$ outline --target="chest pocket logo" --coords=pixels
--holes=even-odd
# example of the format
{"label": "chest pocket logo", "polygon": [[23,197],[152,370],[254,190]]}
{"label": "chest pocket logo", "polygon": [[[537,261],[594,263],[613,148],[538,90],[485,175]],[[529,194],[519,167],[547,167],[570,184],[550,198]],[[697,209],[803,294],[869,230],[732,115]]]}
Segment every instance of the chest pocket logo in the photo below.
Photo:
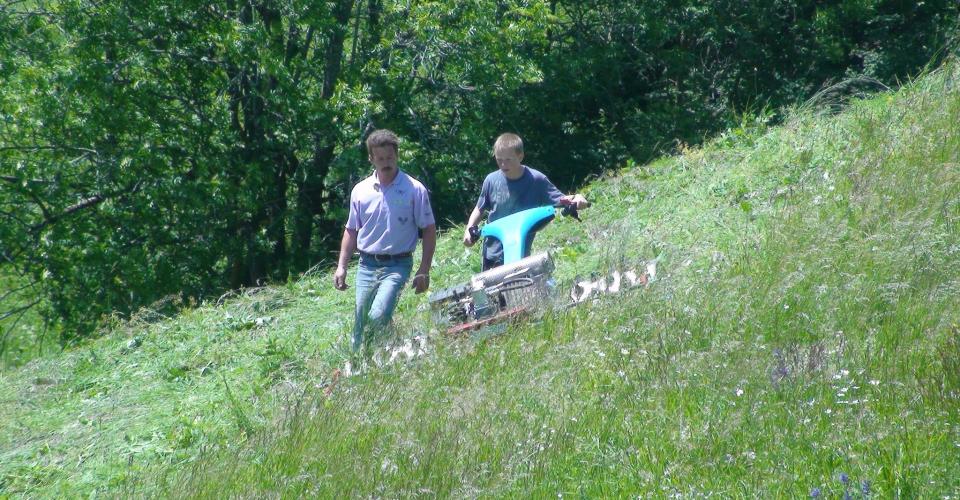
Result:
{"label": "chest pocket logo", "polygon": [[393,201],[390,208],[392,213],[396,216],[396,220],[400,223],[405,225],[412,220],[414,212],[414,202],[412,195],[408,196],[401,196],[405,193],[398,191],[398,196]]}

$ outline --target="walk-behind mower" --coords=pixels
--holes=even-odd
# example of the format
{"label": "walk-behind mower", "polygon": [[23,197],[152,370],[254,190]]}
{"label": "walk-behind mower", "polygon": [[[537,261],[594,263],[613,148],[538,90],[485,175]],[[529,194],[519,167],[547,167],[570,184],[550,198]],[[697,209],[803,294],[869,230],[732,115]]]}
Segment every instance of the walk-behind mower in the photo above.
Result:
{"label": "walk-behind mower", "polygon": [[[468,282],[440,290],[431,294],[428,299],[435,323],[442,326],[447,334],[469,335],[477,340],[504,330],[507,320],[526,314],[535,314],[551,308],[565,308],[634,287],[645,286],[656,278],[657,264],[655,259],[634,268],[613,271],[607,275],[592,273],[589,279],[574,278],[569,294],[569,302],[564,294],[557,293],[557,286],[552,277],[554,266],[553,260],[548,251],[530,255],[533,235],[555,218],[556,210],[551,205],[522,211],[487,224],[482,229],[470,228],[471,239],[475,242],[481,237],[497,238],[503,244],[505,264],[474,275]],[[371,358],[377,367],[426,355],[432,350],[427,336],[418,335],[399,344],[385,346]],[[340,377],[356,373],[349,362],[341,369],[335,369],[323,393],[329,396]],[[575,207],[563,208],[563,213],[579,220]]]}
{"label": "walk-behind mower", "polygon": [[[436,324],[445,326],[448,334],[466,333],[522,314],[540,310],[552,299],[556,285],[552,278],[554,263],[548,252],[540,252],[530,256],[533,235],[555,218],[556,212],[554,206],[543,206],[522,211],[484,225],[482,229],[470,228],[471,237],[475,241],[481,237],[497,238],[503,244],[504,264],[475,275],[467,282],[440,290],[431,294],[428,298]],[[563,209],[564,214],[579,219],[576,208],[571,206]]]}

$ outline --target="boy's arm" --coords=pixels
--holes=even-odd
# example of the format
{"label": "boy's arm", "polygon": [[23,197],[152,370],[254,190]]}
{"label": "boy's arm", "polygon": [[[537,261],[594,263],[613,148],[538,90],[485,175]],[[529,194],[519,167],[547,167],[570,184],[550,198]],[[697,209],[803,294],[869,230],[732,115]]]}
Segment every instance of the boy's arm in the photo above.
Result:
{"label": "boy's arm", "polygon": [[546,195],[556,207],[573,205],[579,210],[590,206],[590,204],[585,197],[579,194],[565,195],[560,191],[555,186],[549,179],[544,176]]}
{"label": "boy's arm", "polygon": [[478,225],[482,217],[482,213],[479,208],[475,207],[468,220],[465,230],[463,238],[463,244],[468,247],[472,246],[474,243],[471,238],[469,230],[470,228]]}

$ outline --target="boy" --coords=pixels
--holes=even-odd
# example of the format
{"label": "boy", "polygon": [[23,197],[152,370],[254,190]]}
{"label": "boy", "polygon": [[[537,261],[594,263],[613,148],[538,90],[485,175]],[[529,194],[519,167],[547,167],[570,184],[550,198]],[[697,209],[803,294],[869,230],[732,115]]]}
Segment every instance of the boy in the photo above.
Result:
{"label": "boy", "polygon": [[356,300],[352,347],[355,352],[370,339],[364,337],[364,326],[369,322],[369,328],[380,329],[389,324],[401,291],[410,275],[412,267],[412,254],[416,247],[419,229],[422,233],[423,245],[421,261],[413,281],[416,293],[422,293],[429,288],[429,275],[436,242],[436,228],[427,190],[420,182],[397,168],[397,161],[399,140],[393,132],[382,129],[372,132],[366,142],[370,162],[375,169],[372,175],[357,184],[352,190],[348,218],[342,240],[338,266],[334,275],[334,285],[337,290],[347,290],[347,267],[354,250],[358,248],[360,256],[356,280]]}
{"label": "boy", "polygon": [[[515,134],[505,132],[496,139],[494,146],[494,155],[499,168],[485,178],[478,201],[468,220],[462,243],[468,247],[473,245],[468,228],[476,226],[480,221],[484,210],[489,211],[488,222],[528,209],[546,205],[561,206],[575,205],[578,210],[589,206],[589,202],[580,194],[563,195],[543,173],[522,164],[524,153],[522,139]],[[503,265],[503,249],[500,241],[494,238],[485,238],[483,250],[483,271]]]}

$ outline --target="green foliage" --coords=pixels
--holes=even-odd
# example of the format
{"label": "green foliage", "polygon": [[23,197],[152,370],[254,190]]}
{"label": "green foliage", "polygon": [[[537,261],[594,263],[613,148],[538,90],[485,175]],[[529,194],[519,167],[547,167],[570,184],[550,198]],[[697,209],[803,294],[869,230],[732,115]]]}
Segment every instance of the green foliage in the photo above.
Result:
{"label": "green foliage", "polygon": [[[139,2],[71,0],[18,2],[0,12],[0,264],[30,286],[39,316],[66,344],[91,335],[110,316],[128,317],[142,307],[177,296],[186,304],[229,290],[283,281],[331,258],[339,239],[351,186],[369,171],[362,140],[373,127],[392,127],[403,137],[402,166],[428,184],[441,224],[460,223],[488,170],[492,139],[505,129],[519,132],[528,143],[527,163],[546,171],[563,190],[630,160],[643,164],[661,151],[680,150],[719,130],[736,129],[744,115],[775,122],[782,106],[805,101],[827,82],[858,76],[862,84],[892,86],[938,58],[957,26],[957,2],[836,1],[712,2],[523,0],[517,2],[341,0],[323,2],[276,0],[257,2],[170,0]],[[751,213],[754,203],[741,199],[741,209]],[[4,302],[0,311],[16,311],[16,303]],[[863,90],[849,84],[846,93]]]}
{"label": "green foliage", "polygon": [[738,115],[757,109],[780,109],[806,100],[828,83],[857,76],[861,85],[850,85],[846,93],[878,90],[884,84],[891,86],[929,64],[936,66],[958,25],[960,5],[947,1],[917,3],[880,1],[820,2],[791,0],[736,2],[728,1],[692,2],[580,0],[549,2],[560,22],[550,27],[547,43],[535,48],[534,55],[542,69],[543,79],[526,85],[522,93],[487,113],[499,119],[500,127],[517,130],[535,146],[530,162],[541,163],[564,188],[576,186],[591,175],[620,164],[629,157],[643,164],[662,152],[681,150],[684,144],[697,144],[712,134],[736,126]]}

